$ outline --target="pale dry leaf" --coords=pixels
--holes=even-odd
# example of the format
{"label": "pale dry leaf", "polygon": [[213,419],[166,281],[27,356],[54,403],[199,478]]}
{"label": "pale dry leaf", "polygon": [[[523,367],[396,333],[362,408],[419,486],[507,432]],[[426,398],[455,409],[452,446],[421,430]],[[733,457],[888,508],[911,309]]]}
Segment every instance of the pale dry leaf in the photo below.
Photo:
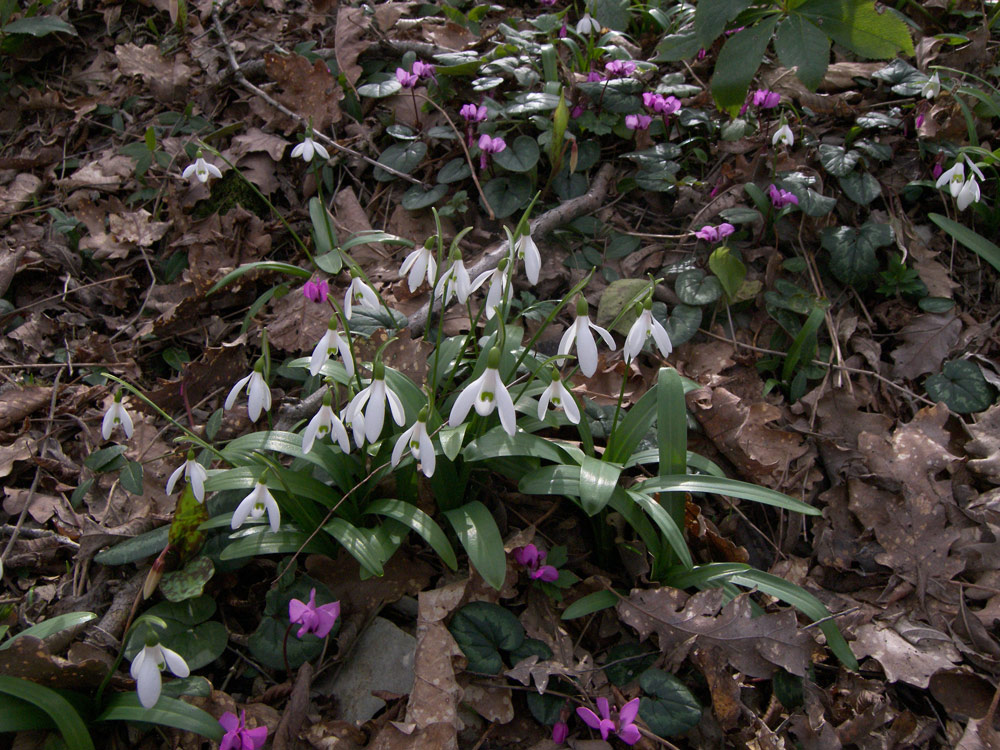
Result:
{"label": "pale dry leaf", "polygon": [[[372,226],[352,187],[346,187],[335,195],[333,205],[333,224],[343,242],[359,233],[370,231]],[[388,278],[395,279],[398,275],[398,266],[394,263],[386,265],[386,257],[395,246],[383,246],[368,244],[354,245],[350,250],[350,256],[365,269],[370,278],[376,281],[382,281]],[[391,273],[384,272],[391,269]]]}
{"label": "pale dry leaf", "polygon": [[244,155],[254,152],[266,152],[274,162],[281,161],[288,146],[289,141],[277,135],[265,132],[259,128],[250,128],[246,133],[239,134],[232,139],[232,144],[229,150],[230,161],[236,162]]}
{"label": "pale dry leaf", "polygon": [[512,699],[512,692],[510,688],[489,686],[477,684],[466,675],[460,681],[464,688],[462,702],[488,721],[503,724],[511,722],[515,717]]}
{"label": "pale dry leaf", "polygon": [[119,214],[114,213],[109,216],[109,228],[112,235],[118,240],[144,247],[148,247],[164,236],[170,226],[170,222],[162,222],[152,221],[152,215],[143,208],[136,211]]}
{"label": "pale dry leaf", "polygon": [[28,507],[28,513],[37,523],[44,524],[55,514],[62,501],[60,497],[37,492],[31,495],[30,490],[5,487],[4,492],[6,496],[3,502],[3,510],[11,516],[16,516],[22,512],[30,496],[32,501]]}
{"label": "pale dry leaf", "polygon": [[300,353],[308,357],[319,340],[326,332],[331,316],[331,308],[325,304],[317,304],[308,299],[299,290],[294,290],[274,303],[272,312],[266,324],[270,344],[276,348],[291,353]]}
{"label": "pale dry leaf", "polygon": [[131,43],[124,45],[116,45],[115,50],[119,68],[123,75],[140,75],[158,100],[167,103],[183,98],[188,88],[193,70],[185,64],[187,57],[183,52],[175,53],[169,60],[163,56],[155,45],[149,44],[142,47]]}
{"label": "pale dry leaf", "polygon": [[118,190],[126,178],[133,176],[135,167],[133,160],[127,156],[105,152],[101,157],[84,165],[67,178],[56,180],[56,185],[67,190],[72,190],[80,188],[96,188],[112,191]]}
{"label": "pale dry leaf", "polygon": [[653,633],[658,635],[660,648],[667,656],[671,668],[679,665],[694,647],[716,647],[736,669],[752,677],[770,677],[779,666],[794,674],[804,675],[810,664],[815,643],[809,634],[799,629],[795,613],[791,610],[752,617],[749,596],[745,593],[724,604],[725,594],[720,588],[702,591],[690,596],[681,590],[666,587],[652,590],[633,590],[628,599],[619,602],[617,610],[623,622],[636,629],[643,640]]}
{"label": "pale dry leaf", "polygon": [[[462,652],[443,622],[423,620],[418,613],[417,644],[414,659],[414,685],[407,704],[406,719],[421,728],[434,724],[448,724],[457,732],[463,725],[458,715],[458,707],[464,692],[456,679],[452,659],[462,657]],[[424,597],[422,593],[417,601]]]}
{"label": "pale dry leaf", "polygon": [[345,5],[341,5],[338,10],[335,38],[335,53],[338,67],[345,76],[350,88],[354,87],[361,75],[363,69],[357,60],[371,45],[371,43],[366,37],[370,24],[370,17],[366,15],[362,8]]}
{"label": "pale dry leaf", "polygon": [[35,386],[21,388],[12,388],[0,394],[0,429],[5,429],[13,423],[21,420],[33,413],[38,409],[49,403],[51,396],[51,387]]}
{"label": "pale dry leaf", "polygon": [[342,116],[338,103],[345,96],[324,61],[318,58],[313,65],[301,55],[279,55],[269,52],[264,55],[265,67],[268,74],[281,88],[274,98],[297,114],[310,120],[315,131],[325,132],[330,125],[339,122]]}
{"label": "pale dry leaf", "polygon": [[946,313],[925,313],[915,316],[912,321],[899,331],[898,337],[903,343],[896,347],[892,354],[894,362],[892,373],[895,378],[915,379],[921,375],[938,371],[957,343],[962,329],[962,323],[953,310]]}
{"label": "pale dry leaf", "polygon": [[256,186],[263,195],[267,196],[273,194],[278,188],[278,181],[274,162],[270,156],[261,152],[245,155],[237,165],[243,177]]}
{"label": "pale dry leaf", "polygon": [[978,415],[975,423],[967,426],[974,439],[965,444],[966,452],[977,457],[968,461],[968,466],[970,470],[983,476],[993,483],[1000,483],[1000,405],[994,405],[985,412]]}
{"label": "pale dry leaf", "polygon": [[901,681],[924,689],[928,686],[931,676],[940,670],[951,668],[961,660],[961,656],[948,638],[911,640],[902,636],[895,628],[884,623],[871,622],[857,628],[853,650],[859,659],[870,656],[880,663],[889,682]]}
{"label": "pale dry leaf", "polygon": [[6,217],[0,220],[5,223],[6,218],[20,210],[39,194],[43,186],[43,181],[35,175],[26,172],[18,174],[10,184],[0,188],[0,217]]}
{"label": "pale dry leaf", "polygon": [[27,435],[23,435],[10,444],[2,446],[0,446],[0,477],[6,477],[11,471],[15,462],[30,460],[34,449],[35,441]]}

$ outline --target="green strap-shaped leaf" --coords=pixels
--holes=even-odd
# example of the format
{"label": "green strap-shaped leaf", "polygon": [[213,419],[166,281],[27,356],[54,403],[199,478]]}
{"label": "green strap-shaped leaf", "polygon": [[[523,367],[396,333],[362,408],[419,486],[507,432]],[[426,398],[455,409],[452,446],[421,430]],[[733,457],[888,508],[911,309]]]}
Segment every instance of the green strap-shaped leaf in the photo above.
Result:
{"label": "green strap-shaped leaf", "polygon": [[322,528],[329,533],[366,569],[375,575],[382,576],[384,572],[382,564],[383,556],[380,550],[375,548],[372,538],[362,532],[343,518],[334,518]]}
{"label": "green strap-shaped leaf", "polygon": [[0,650],[6,650],[18,637],[29,636],[42,639],[61,631],[70,629],[94,619],[98,616],[92,612],[73,612],[53,617],[28,628],[13,636],[0,646]]}
{"label": "green strap-shaped leaf", "polygon": [[375,501],[368,506],[365,513],[382,515],[396,520],[408,526],[418,533],[435,551],[444,562],[453,570],[457,570],[457,561],[454,551],[440,526],[428,514],[411,504],[395,499],[384,498]]}
{"label": "green strap-shaped leaf", "polygon": [[589,456],[584,456],[579,471],[579,495],[582,506],[585,512],[592,516],[602,510],[610,501],[612,493],[617,486],[622,469],[621,464],[608,462]]}
{"label": "green strap-shaped leaf", "polygon": [[224,730],[215,718],[201,709],[180,700],[161,695],[155,706],[148,708],[142,707],[135,693],[123,693],[112,697],[105,711],[95,721],[126,721],[162,725],[196,733],[219,743],[224,735]]}
{"label": "green strap-shaped leaf", "polygon": [[474,501],[454,509],[445,511],[445,515],[453,527],[460,542],[468,554],[471,563],[487,583],[499,591],[502,587],[506,574],[506,558],[501,535],[492,516],[486,507],[479,501]]}
{"label": "green strap-shaped leaf", "polygon": [[0,674],[0,693],[24,700],[46,713],[51,719],[62,735],[67,747],[77,750],[93,750],[94,745],[84,722],[80,715],[66,699],[55,691],[29,681]]}
{"label": "green strap-shaped leaf", "polygon": [[617,605],[619,598],[615,593],[605,590],[601,590],[585,596],[577,600],[567,607],[560,619],[568,620],[574,619],[588,615],[594,612],[613,607]]}
{"label": "green strap-shaped leaf", "polygon": [[530,433],[518,432],[511,436],[504,431],[501,426],[497,426],[470,443],[461,453],[466,461],[478,461],[510,456],[539,458],[556,463],[564,463],[567,455],[550,441]]}
{"label": "green strap-shaped leaf", "polygon": [[657,525],[683,566],[689,569],[693,567],[693,562],[681,528],[662,505],[658,503],[650,496],[641,492],[627,491],[628,497],[643,509]]}
{"label": "green strap-shaped leaf", "polygon": [[720,108],[735,116],[744,102],[751,82],[761,63],[772,34],[779,18],[775,16],[736,33],[727,39],[720,52],[711,83],[713,97]]}
{"label": "green strap-shaped leaf", "polygon": [[809,515],[821,515],[821,511],[789,496],[771,489],[732,479],[698,475],[676,475],[656,477],[639,483],[631,489],[649,494],[657,492],[672,491],[710,493],[730,496],[762,503]]}
{"label": "green strap-shaped leaf", "polygon": [[629,459],[637,446],[650,430],[655,419],[657,394],[655,389],[650,389],[631,408],[615,429],[608,441],[604,456],[604,460],[619,463],[623,463]]}
{"label": "green strap-shaped leaf", "polygon": [[932,213],[928,216],[934,223],[949,234],[960,243],[977,254],[993,266],[996,270],[1000,271],[1000,247],[994,243],[963,225],[940,214]]}
{"label": "green strap-shaped leaf", "polygon": [[311,277],[311,272],[290,264],[272,261],[262,261],[245,264],[228,273],[214,285],[207,293],[209,295],[223,288],[237,279],[254,270],[273,271],[307,279]]}
{"label": "green strap-shaped leaf", "polygon": [[329,552],[316,536],[307,544],[308,535],[304,531],[280,530],[272,533],[262,526],[260,532],[253,528],[254,533],[240,537],[224,548],[220,555],[220,560],[230,560],[268,554],[282,554],[295,552],[299,550],[310,553],[324,553]]}

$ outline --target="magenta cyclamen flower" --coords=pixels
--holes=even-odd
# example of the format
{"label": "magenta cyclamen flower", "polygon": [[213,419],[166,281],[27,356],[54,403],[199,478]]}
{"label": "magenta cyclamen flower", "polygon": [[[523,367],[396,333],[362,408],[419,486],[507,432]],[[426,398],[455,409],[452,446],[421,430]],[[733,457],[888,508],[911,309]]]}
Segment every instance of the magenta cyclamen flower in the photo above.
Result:
{"label": "magenta cyclamen flower", "polygon": [[649,92],[643,92],[642,97],[643,103],[646,108],[663,115],[670,115],[675,113],[681,109],[681,102],[674,96],[665,96]]}
{"label": "magenta cyclamen flower", "polygon": [[645,130],[649,128],[652,120],[651,116],[643,114],[630,114],[625,116],[625,125],[628,130]]}
{"label": "magenta cyclamen flower", "polygon": [[329,291],[329,287],[328,282],[324,279],[311,279],[303,285],[301,292],[305,297],[315,303],[321,303],[326,301]]}
{"label": "magenta cyclamen flower", "polygon": [[587,82],[599,82],[603,80],[601,74],[596,71],[589,71],[587,78]]}
{"label": "magenta cyclamen flower", "polygon": [[506,148],[506,143],[501,136],[492,137],[487,134],[483,134],[479,136],[478,145],[481,151],[480,160],[480,168],[485,170],[487,162],[487,154],[503,152]]}
{"label": "magenta cyclamen flower", "polygon": [[395,72],[395,76],[397,80],[402,86],[404,88],[411,89],[416,87],[420,77],[415,73],[411,73],[400,67],[398,67]]}
{"label": "magenta cyclamen flower", "polygon": [[777,107],[780,103],[781,99],[781,95],[775,92],[765,89],[760,89],[753,92],[752,97],[752,102],[754,106],[763,109],[768,109]]}
{"label": "magenta cyclamen flower", "polygon": [[588,726],[599,731],[603,740],[607,740],[610,732],[615,732],[622,741],[629,745],[633,745],[640,739],[641,734],[634,721],[638,713],[640,700],[636,698],[626,703],[618,713],[618,719],[617,723],[611,719],[609,703],[606,698],[601,697],[596,700],[601,716],[596,715],[590,708],[580,707],[576,709],[577,714]]}
{"label": "magenta cyclamen flower", "polygon": [[310,593],[309,603],[305,603],[293,598],[289,603],[289,619],[291,623],[301,625],[296,635],[300,640],[305,634],[312,632],[319,638],[325,638],[331,630],[340,614],[340,602],[334,602],[316,606],[316,591],[314,587]]}
{"label": "magenta cyclamen flower", "polygon": [[632,75],[636,69],[636,65],[633,61],[625,60],[614,60],[605,64],[605,69],[610,76],[619,77],[627,77]]}
{"label": "magenta cyclamen flower", "polygon": [[220,750],[259,750],[265,744],[268,731],[266,725],[251,730],[246,728],[245,711],[241,711],[241,715],[238,719],[234,713],[226,712],[220,717],[219,722],[226,731],[220,744]]}
{"label": "magenta cyclamen flower", "polygon": [[459,113],[468,123],[477,123],[485,121],[488,115],[487,109],[485,105],[476,105],[472,103],[467,103],[460,108]]}
{"label": "magenta cyclamen flower", "polygon": [[735,229],[734,226],[728,223],[723,223],[716,227],[708,225],[703,227],[695,233],[697,238],[710,242],[716,242],[734,233]]}
{"label": "magenta cyclamen flower", "polygon": [[791,192],[778,188],[773,184],[768,187],[768,194],[773,206],[778,209],[783,208],[791,204],[798,205],[798,198]]}
{"label": "magenta cyclamen flower", "polygon": [[513,550],[512,554],[516,562],[525,567],[529,572],[529,577],[534,580],[541,580],[545,582],[555,582],[559,576],[557,569],[550,565],[541,565],[548,553],[538,549],[535,545],[529,544]]}
{"label": "magenta cyclamen flower", "polygon": [[539,0],[542,5],[544,6],[548,6],[550,7],[555,5],[556,4],[556,0]]}
{"label": "magenta cyclamen flower", "polygon": [[566,740],[569,734],[569,728],[567,722],[559,721],[553,725],[551,738],[553,742],[557,744],[563,744]]}
{"label": "magenta cyclamen flower", "polygon": [[435,65],[426,63],[420,61],[416,61],[412,64],[411,73],[417,76],[421,79],[431,79],[436,80],[435,73]]}

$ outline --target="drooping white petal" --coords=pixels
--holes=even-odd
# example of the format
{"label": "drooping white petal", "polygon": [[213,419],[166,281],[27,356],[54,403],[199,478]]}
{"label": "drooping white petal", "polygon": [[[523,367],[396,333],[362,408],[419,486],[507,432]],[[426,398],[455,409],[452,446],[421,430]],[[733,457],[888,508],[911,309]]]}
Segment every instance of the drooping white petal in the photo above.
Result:
{"label": "drooping white petal", "polygon": [[579,424],[580,420],[580,412],[577,403],[570,392],[560,380],[558,387],[560,394],[560,401],[566,415],[570,422],[574,424]]}
{"label": "drooping white petal", "polygon": [[974,177],[970,176],[964,184],[958,194],[956,200],[957,206],[960,211],[964,211],[972,203],[980,201],[981,193],[978,183]]}
{"label": "drooping white petal", "polygon": [[537,417],[539,421],[544,421],[548,406],[552,396],[552,385],[550,384],[542,393],[539,398],[537,412]]}
{"label": "drooping white petal", "polygon": [[463,423],[473,405],[477,400],[485,378],[487,374],[484,372],[481,376],[466,386],[459,394],[454,403],[449,416],[449,425],[452,427],[457,427]]}
{"label": "drooping white petal", "polygon": [[630,361],[636,357],[641,351],[648,335],[648,327],[644,317],[646,313],[645,310],[637,319],[630,329],[623,347],[623,355],[626,362]]}
{"label": "drooping white petal", "polygon": [[405,411],[400,398],[393,390],[386,385],[385,390],[385,395],[390,408],[390,412],[395,423],[400,426],[404,425],[405,419]]}
{"label": "drooping white petal", "polygon": [[399,463],[405,450],[409,448],[409,444],[410,438],[414,431],[418,423],[415,424],[403,432],[397,440],[394,446],[391,456],[391,466],[396,467]]}
{"label": "drooping white petal", "polygon": [[166,487],[166,494],[172,494],[176,483],[185,472],[187,464],[185,462],[172,472],[168,480]]}
{"label": "drooping white petal", "polygon": [[251,375],[248,387],[248,414],[252,422],[256,422],[261,415],[262,410],[269,410],[271,405],[271,398],[270,391],[261,374],[255,370]]}
{"label": "drooping white petal", "polygon": [[161,681],[159,655],[156,651],[157,647],[146,646],[133,663],[130,672],[136,681],[137,691],[140,703],[146,708],[152,708],[157,702],[161,692]]}
{"label": "drooping white petal", "polygon": [[518,242],[518,256],[523,258],[525,266],[525,272],[529,282],[533,285],[537,284],[539,277],[541,265],[541,260],[539,251],[530,234],[521,236]]}
{"label": "drooping white petal", "polygon": [[246,384],[250,381],[251,375],[247,375],[247,376],[239,380],[230,391],[224,403],[224,409],[228,410],[232,408],[240,392]]}
{"label": "drooping white petal", "polygon": [[651,319],[650,331],[655,342],[663,357],[667,358],[672,351],[672,344],[666,331],[662,325],[650,315]]}
{"label": "drooping white petal", "polygon": [[325,427],[329,430],[328,416],[325,411],[328,407],[323,406],[313,417],[307,425],[303,433],[302,442],[302,449],[303,453],[307,454],[311,451],[319,431],[321,427]]}
{"label": "drooping white petal", "polygon": [[[123,431],[127,438],[131,438],[134,431],[134,427],[132,419],[130,415],[123,405],[119,403],[119,417]],[[978,185],[977,188],[977,195],[976,200],[978,200]]]}
{"label": "drooping white petal", "polygon": [[497,385],[499,382],[499,374],[497,370],[487,367],[481,380],[480,388],[474,403],[475,410],[479,415],[484,417],[489,415],[496,407],[496,397]]}
{"label": "drooping white petal", "polygon": [[373,443],[377,440],[383,428],[386,402],[384,380],[372,380],[370,396],[365,414],[365,434],[368,442]]}
{"label": "drooping white petal", "polygon": [[258,482],[252,491],[243,499],[234,512],[231,523],[231,527],[234,531],[239,528],[244,524],[258,502],[260,495],[260,491],[265,487]]}
{"label": "drooping white petal", "polygon": [[426,430],[426,423],[417,421],[419,436],[419,458],[422,471],[427,478],[432,477],[434,473],[436,464],[436,457],[432,441]]}
{"label": "drooping white petal", "polygon": [[329,160],[330,156],[328,151],[325,146],[318,142],[313,141],[312,145],[316,152],[325,160]]}
{"label": "drooping white petal", "polygon": [[174,675],[181,678],[187,678],[190,674],[190,670],[185,660],[176,652],[159,644],[161,655],[167,666]]}
{"label": "drooping white petal", "polygon": [[507,389],[498,376],[497,376],[494,400],[500,419],[502,427],[510,436],[514,436],[516,432],[516,413],[512,399]]}
{"label": "drooping white petal", "polygon": [[309,369],[310,375],[316,376],[321,370],[323,366],[329,358],[332,346],[331,337],[335,332],[328,328],[317,344],[312,353],[310,359]]}
{"label": "drooping white petal", "polygon": [[207,472],[203,466],[195,461],[188,461],[185,473],[191,486],[195,498],[200,502],[204,502],[205,492],[205,483],[207,479]]}
{"label": "drooping white petal", "polygon": [[590,378],[596,372],[598,360],[597,346],[592,334],[588,316],[581,316],[577,323],[578,331],[576,339],[578,364],[583,375]]}
{"label": "drooping white petal", "polygon": [[280,526],[280,510],[275,499],[265,486],[263,496],[263,500],[272,532],[277,532]]}

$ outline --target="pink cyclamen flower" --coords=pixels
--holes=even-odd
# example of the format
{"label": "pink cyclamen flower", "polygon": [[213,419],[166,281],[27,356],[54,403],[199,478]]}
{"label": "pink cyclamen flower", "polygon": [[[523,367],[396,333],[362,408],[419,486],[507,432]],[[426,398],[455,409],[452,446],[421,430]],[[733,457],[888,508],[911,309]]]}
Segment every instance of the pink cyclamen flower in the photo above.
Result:
{"label": "pink cyclamen flower", "polygon": [[704,48],[700,48],[697,54],[697,60],[703,60],[707,56],[707,52]]}
{"label": "pink cyclamen flower", "polygon": [[250,729],[246,728],[245,711],[241,711],[241,715],[239,719],[232,712],[226,712],[220,717],[219,722],[226,731],[220,745],[220,750],[259,750],[265,744],[268,731],[266,726]]}
{"label": "pink cyclamen flower", "polygon": [[559,721],[553,725],[552,732],[552,741],[557,744],[564,744],[569,734],[569,728],[567,722]]}
{"label": "pink cyclamen flower", "polygon": [[916,117],[915,124],[916,128],[919,130],[923,124],[925,119],[925,115],[921,113]]}
{"label": "pink cyclamen flower", "polygon": [[936,162],[932,168],[931,172],[932,176],[935,180],[940,177],[943,172],[943,166],[940,162]]}
{"label": "pink cyclamen flower", "polygon": [[557,569],[550,565],[541,565],[548,553],[538,549],[535,545],[529,544],[513,550],[512,554],[516,562],[528,570],[530,579],[541,580],[545,582],[555,582],[559,576]]}
{"label": "pink cyclamen flower", "polygon": [[625,116],[625,125],[628,130],[645,130],[649,128],[652,120],[651,116],[643,114],[631,114]]}
{"label": "pink cyclamen flower", "polygon": [[636,69],[636,65],[633,61],[625,60],[614,60],[605,64],[605,69],[609,76],[618,77],[627,77],[632,75]]}
{"label": "pink cyclamen flower", "polygon": [[480,160],[480,168],[485,170],[487,162],[487,154],[503,152],[506,148],[506,142],[501,136],[492,137],[487,134],[482,134],[478,141],[478,145],[481,151]]}
{"label": "pink cyclamen flower", "polygon": [[556,4],[556,0],[539,0],[541,5],[550,7],[555,5]]}
{"label": "pink cyclamen flower", "polygon": [[577,104],[571,111],[570,115],[572,119],[576,119],[580,117],[585,111],[585,107],[581,104]]}
{"label": "pink cyclamen flower", "polygon": [[636,698],[624,705],[618,713],[617,723],[611,719],[611,713],[607,698],[597,698],[597,703],[601,717],[588,708],[579,706],[576,710],[577,714],[587,725],[601,733],[602,739],[607,740],[610,732],[615,732],[622,741],[629,745],[633,745],[640,739],[641,734],[634,721],[638,713],[640,700]]}
{"label": "pink cyclamen flower", "polygon": [[557,36],[561,39],[565,39],[568,35],[568,30],[567,23],[564,21]]}
{"label": "pink cyclamen flower", "polygon": [[587,82],[599,82],[603,80],[603,79],[600,73],[592,70],[588,74],[587,78]]}
{"label": "pink cyclamen flower", "polygon": [[716,242],[734,233],[735,229],[734,226],[728,223],[722,223],[717,227],[706,225],[694,234],[700,239],[710,242]]}
{"label": "pink cyclamen flower", "polygon": [[289,622],[301,625],[296,635],[300,640],[304,635],[311,632],[320,638],[325,638],[331,630],[340,614],[340,602],[335,602],[316,606],[316,588],[310,590],[309,602],[305,603],[293,598],[289,603]]}
{"label": "pink cyclamen flower", "polygon": [[418,60],[413,63],[411,69],[412,74],[416,75],[421,79],[432,79],[436,81],[435,72],[436,69],[434,65],[422,62]]}
{"label": "pink cyclamen flower", "polygon": [[768,187],[768,195],[774,207],[780,209],[785,207],[791,204],[798,205],[798,198],[791,192],[778,188],[773,184]]}
{"label": "pink cyclamen flower", "polygon": [[646,108],[664,116],[673,114],[681,109],[681,102],[674,96],[665,96],[649,92],[643,92],[642,97],[643,103]]}
{"label": "pink cyclamen flower", "polygon": [[397,80],[403,88],[411,89],[416,87],[420,77],[415,73],[411,73],[400,67],[398,67],[395,72],[395,76]]}
{"label": "pink cyclamen flower", "polygon": [[477,123],[485,121],[488,115],[487,109],[485,105],[477,105],[473,103],[467,103],[460,108],[459,113],[468,123]]}
{"label": "pink cyclamen flower", "polygon": [[752,99],[753,105],[761,109],[769,109],[777,107],[780,103],[781,99],[781,95],[775,92],[765,89],[760,89],[753,92]]}
{"label": "pink cyclamen flower", "polygon": [[305,297],[315,303],[321,303],[326,301],[329,291],[329,287],[328,282],[324,279],[309,279],[303,286],[301,291]]}

